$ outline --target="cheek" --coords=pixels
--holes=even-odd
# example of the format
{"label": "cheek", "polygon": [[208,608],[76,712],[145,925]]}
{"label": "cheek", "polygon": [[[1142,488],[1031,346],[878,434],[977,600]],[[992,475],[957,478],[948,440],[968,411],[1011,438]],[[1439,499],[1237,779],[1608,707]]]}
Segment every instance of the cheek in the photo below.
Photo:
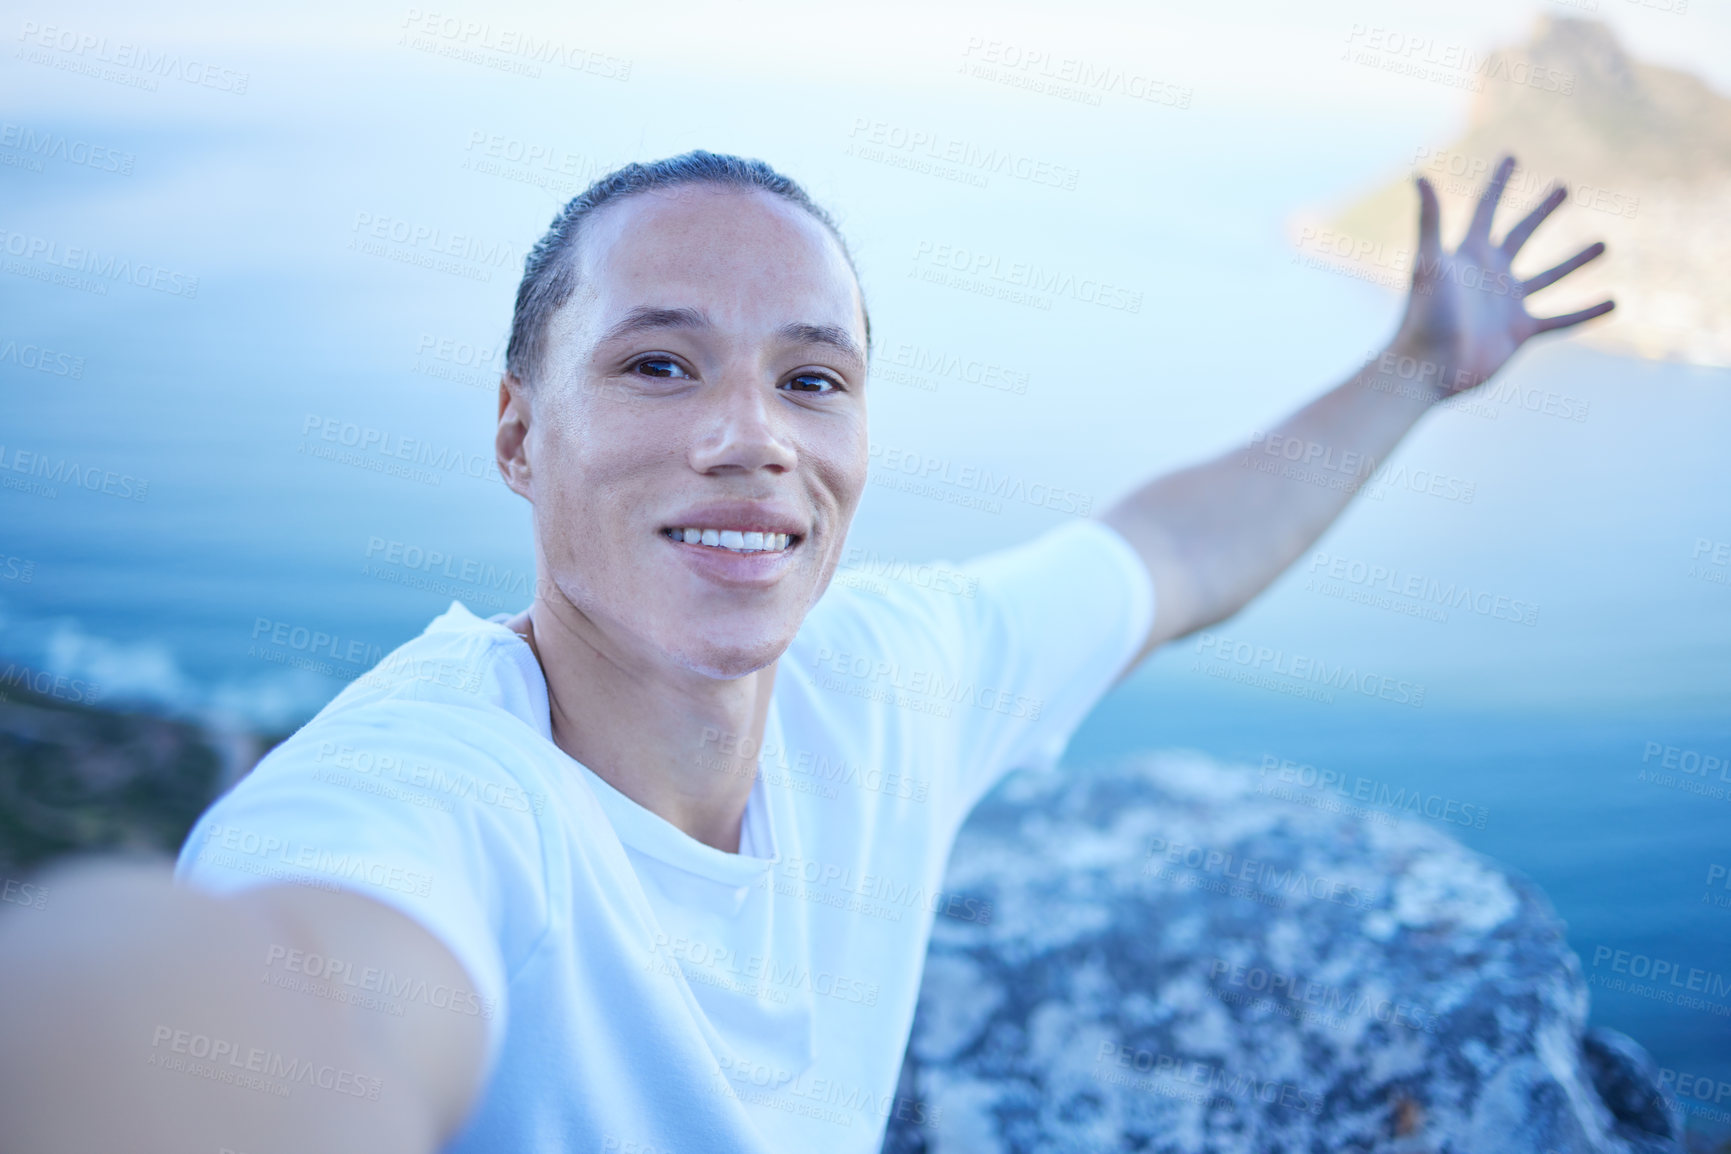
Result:
{"label": "cheek", "polygon": [[843,451],[826,464],[829,468],[828,479],[845,513],[850,516],[862,498],[868,479],[870,463],[868,442],[862,420],[855,437],[848,442]]}
{"label": "cheek", "polygon": [[667,488],[669,455],[676,452],[665,435],[644,440],[640,422],[606,420],[598,415],[593,419],[564,422],[542,430],[534,465],[534,513],[546,555],[569,573],[575,568],[600,573],[640,565],[643,551],[653,546],[657,511],[666,505],[657,499]]}

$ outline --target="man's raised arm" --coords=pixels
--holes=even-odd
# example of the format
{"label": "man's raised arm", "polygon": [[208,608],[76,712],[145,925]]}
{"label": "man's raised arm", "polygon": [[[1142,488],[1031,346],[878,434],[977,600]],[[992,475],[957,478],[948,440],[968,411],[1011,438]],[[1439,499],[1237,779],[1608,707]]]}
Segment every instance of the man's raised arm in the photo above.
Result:
{"label": "man's raised arm", "polygon": [[[429,1154],[457,1128],[478,1096],[487,1038],[482,1020],[411,1004],[399,1017],[333,997],[325,962],[351,958],[410,979],[462,989],[468,980],[445,947],[405,915],[361,895],[274,884],[220,898],[173,884],[167,869],[87,862],[42,878],[43,909],[7,908],[0,924],[0,1147],[11,1154],[83,1151],[173,1152]],[[291,977],[285,990],[265,979]]]}
{"label": "man's raised arm", "polygon": [[1370,475],[1432,403],[1483,384],[1530,336],[1582,323],[1612,310],[1611,300],[1561,317],[1533,317],[1522,300],[1604,253],[1604,244],[1595,243],[1558,266],[1522,281],[1513,276],[1509,265],[1532,232],[1567,196],[1559,186],[1498,244],[1490,239],[1492,216],[1515,163],[1509,156],[1498,165],[1457,251],[1441,250],[1438,200],[1429,182],[1419,177],[1419,247],[1406,314],[1389,347],[1346,381],[1295,412],[1257,441],[1264,452],[1248,463],[1242,449],[1157,478],[1117,502],[1101,517],[1135,547],[1152,573],[1157,607],[1150,635],[1125,674],[1160,644],[1228,618],[1248,603],[1320,537]]}

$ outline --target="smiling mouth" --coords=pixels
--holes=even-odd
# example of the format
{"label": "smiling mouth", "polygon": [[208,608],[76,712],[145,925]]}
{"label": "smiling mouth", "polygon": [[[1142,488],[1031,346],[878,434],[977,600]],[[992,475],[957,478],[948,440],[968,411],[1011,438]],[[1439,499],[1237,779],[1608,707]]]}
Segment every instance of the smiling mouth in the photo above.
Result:
{"label": "smiling mouth", "polygon": [[799,545],[804,539],[803,535],[736,529],[664,528],[661,534],[672,541],[736,553],[786,553]]}

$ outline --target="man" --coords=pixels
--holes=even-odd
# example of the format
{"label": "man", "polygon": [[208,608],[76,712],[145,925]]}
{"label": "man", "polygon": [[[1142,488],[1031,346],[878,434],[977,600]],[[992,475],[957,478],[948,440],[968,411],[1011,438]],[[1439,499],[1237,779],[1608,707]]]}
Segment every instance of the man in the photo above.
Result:
{"label": "man", "polygon": [[[538,591],[517,617],[481,620],[458,604],[349,688],[203,815],[181,854],[178,887],[145,870],[86,866],[55,881],[52,909],[0,925],[0,964],[11,979],[0,1017],[0,1111],[9,1150],[464,1151],[874,1151],[890,1113],[925,1112],[894,1095],[924,955],[950,842],[972,806],[1011,768],[1052,763],[1093,703],[1155,647],[1238,611],[1326,529],[1352,494],[1215,460],[1149,482],[1105,513],[972,562],[951,589],[830,587],[867,475],[867,312],[845,245],[799,187],[759,162],[694,153],[613,173],[568,205],[526,262],[500,396],[496,449],[503,479],[533,505]],[[1441,250],[1436,195],[1420,180],[1419,256],[1407,313],[1387,352],[1273,431],[1374,467],[1432,403],[1483,382],[1530,336],[1602,315],[1611,302],[1556,319],[1531,318],[1522,299],[1602,253],[1600,244],[1523,283],[1508,268],[1525,239],[1565,197],[1561,188],[1496,244],[1490,219],[1514,163],[1503,161],[1454,255]]]}

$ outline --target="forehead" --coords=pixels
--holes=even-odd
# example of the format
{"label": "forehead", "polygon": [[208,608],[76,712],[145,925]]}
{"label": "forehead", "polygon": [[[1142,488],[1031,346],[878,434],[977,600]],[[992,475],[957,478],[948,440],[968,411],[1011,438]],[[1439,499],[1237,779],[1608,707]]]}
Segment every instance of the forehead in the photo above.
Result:
{"label": "forehead", "polygon": [[790,322],[835,324],[857,334],[863,346],[863,324],[857,283],[837,241],[819,221],[797,205],[764,190],[687,185],[633,195],[596,212],[581,230],[575,253],[578,294],[599,331],[636,307],[696,307],[722,327],[740,330],[778,328]]}

